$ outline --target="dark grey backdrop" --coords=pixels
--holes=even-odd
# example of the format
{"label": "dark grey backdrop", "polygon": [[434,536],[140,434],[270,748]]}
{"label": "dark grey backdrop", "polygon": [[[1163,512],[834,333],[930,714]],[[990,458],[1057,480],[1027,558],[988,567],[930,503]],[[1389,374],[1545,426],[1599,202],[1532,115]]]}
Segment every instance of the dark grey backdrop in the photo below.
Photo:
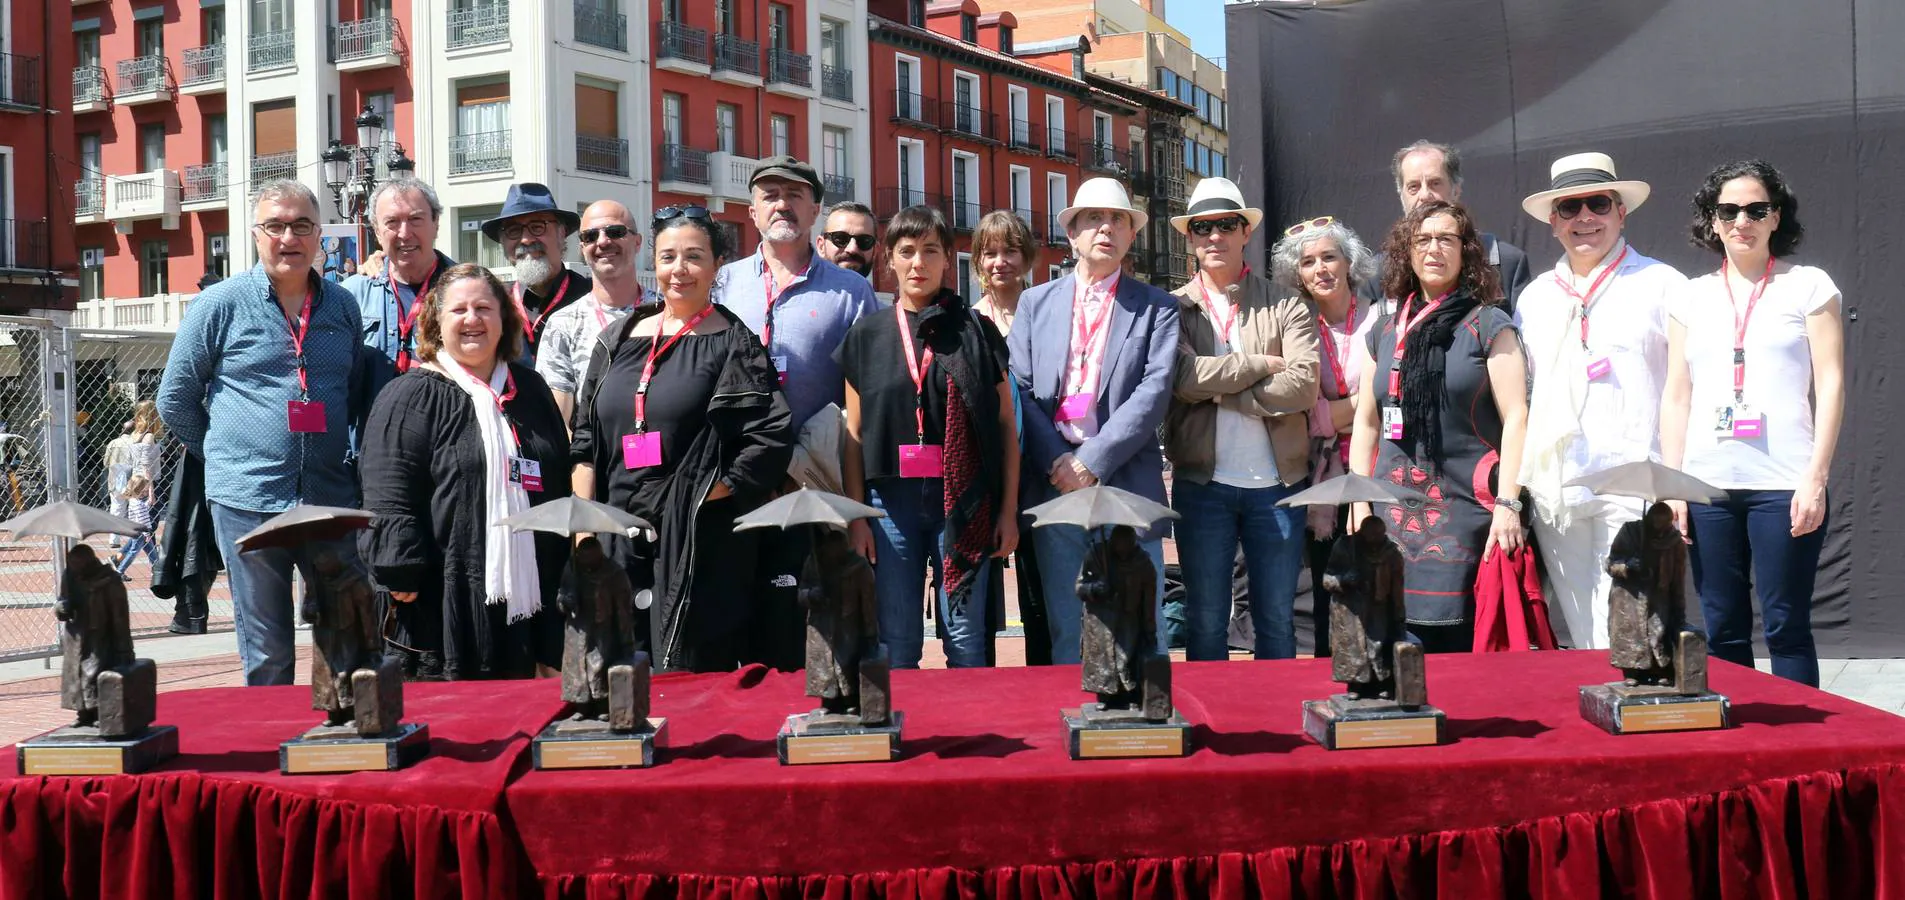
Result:
{"label": "dark grey backdrop", "polygon": [[1828,270],[1845,295],[1849,386],[1845,421],[1831,483],[1831,519],[1814,613],[1822,656],[1905,656],[1905,479],[1889,453],[1905,428],[1892,420],[1905,405],[1905,305],[1895,298],[1905,279],[1900,239],[1905,204],[1905,3],[1895,0],[1365,0],[1319,7],[1274,3],[1227,7],[1232,176],[1266,211],[1265,235],[1303,217],[1333,213],[1374,242],[1400,212],[1388,166],[1393,150],[1420,137],[1457,144],[1464,153],[1464,198],[1484,226],[1527,250],[1538,273],[1560,256],[1547,227],[1519,211],[1518,198],[1545,187],[1553,158],[1596,149],[1613,155],[1622,176],[1650,181],[1654,197],[1627,224],[1637,248],[1694,275],[1715,268],[1718,260],[1687,244],[1691,196],[1705,172],[1730,159],[1759,155],[1781,168],[1796,189],[1807,234],[1796,260]]}

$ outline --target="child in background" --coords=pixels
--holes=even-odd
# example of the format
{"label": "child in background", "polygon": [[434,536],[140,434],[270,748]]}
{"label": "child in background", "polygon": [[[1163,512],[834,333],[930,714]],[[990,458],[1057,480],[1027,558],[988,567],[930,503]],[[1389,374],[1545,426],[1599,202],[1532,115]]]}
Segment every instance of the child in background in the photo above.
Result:
{"label": "child in background", "polygon": [[134,472],[121,496],[126,500],[126,517],[142,528],[141,533],[129,541],[116,561],[116,565],[123,581],[131,581],[127,571],[138,553],[143,549],[150,565],[155,563],[156,547],[153,531],[155,524],[153,516],[153,492],[151,479],[142,472]]}

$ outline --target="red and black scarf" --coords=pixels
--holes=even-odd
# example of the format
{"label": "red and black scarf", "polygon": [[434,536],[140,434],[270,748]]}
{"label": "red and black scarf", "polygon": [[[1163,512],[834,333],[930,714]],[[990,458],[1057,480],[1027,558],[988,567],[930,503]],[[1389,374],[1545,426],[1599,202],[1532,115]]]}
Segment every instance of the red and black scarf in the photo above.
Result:
{"label": "red and black scarf", "polygon": [[994,525],[1004,485],[1002,466],[1003,448],[996,383],[997,358],[985,334],[985,327],[955,292],[943,291],[935,304],[920,313],[919,332],[922,342],[933,346],[947,376],[947,390],[942,473],[945,525],[941,552],[944,568],[944,582],[952,609],[963,611],[981,567],[993,549]]}

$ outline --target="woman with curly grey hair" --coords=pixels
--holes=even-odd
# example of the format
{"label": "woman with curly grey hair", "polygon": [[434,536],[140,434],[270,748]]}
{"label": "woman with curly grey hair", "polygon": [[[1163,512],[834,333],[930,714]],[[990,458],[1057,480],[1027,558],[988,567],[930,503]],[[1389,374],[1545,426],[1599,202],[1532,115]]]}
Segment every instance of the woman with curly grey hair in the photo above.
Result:
{"label": "woman with curly grey hair", "polygon": [[[1354,230],[1330,216],[1320,216],[1291,225],[1271,250],[1273,280],[1278,288],[1303,298],[1316,310],[1321,361],[1318,401],[1309,416],[1311,441],[1310,478],[1313,485],[1346,473],[1351,433],[1368,328],[1378,317],[1377,305],[1358,302],[1359,289],[1375,278],[1375,257]],[[1312,577],[1312,620],[1316,657],[1330,656],[1328,622],[1317,592],[1333,538],[1344,527],[1344,508],[1321,506],[1308,508],[1308,562]]]}

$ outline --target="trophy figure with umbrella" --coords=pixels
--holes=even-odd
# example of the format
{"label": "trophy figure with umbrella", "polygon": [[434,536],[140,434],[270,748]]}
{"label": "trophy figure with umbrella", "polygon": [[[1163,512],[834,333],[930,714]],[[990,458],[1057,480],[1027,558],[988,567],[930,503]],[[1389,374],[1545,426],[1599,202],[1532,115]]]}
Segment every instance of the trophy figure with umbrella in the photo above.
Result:
{"label": "trophy figure with umbrella", "polygon": [[[20,743],[16,757],[20,775],[91,775],[140,773],[177,754],[178,734],[176,726],[151,726],[156,710],[156,666],[151,660],[135,658],[125,585],[115,570],[99,559],[91,547],[81,542],[65,552],[53,614],[61,622],[61,707],[75,712],[75,723]],[[79,541],[98,533],[136,536],[143,530],[131,521],[66,500],[40,507],[0,524],[0,529],[17,537],[42,536]]]}
{"label": "trophy figure with umbrella", "polygon": [[[1428,703],[1423,649],[1407,636],[1404,585],[1405,560],[1387,533],[1387,522],[1372,514],[1333,544],[1318,590],[1329,593],[1332,680],[1345,686],[1345,692],[1304,703],[1304,733],[1328,749],[1435,745],[1445,740],[1446,716]],[[1281,505],[1298,506],[1372,502],[1401,503],[1417,494],[1366,476],[1350,473],[1321,483],[1281,501]]]}
{"label": "trophy figure with umbrella", "polygon": [[1584,487],[1597,494],[1638,498],[1651,503],[1642,518],[1621,526],[1612,544],[1607,569],[1613,580],[1609,598],[1609,662],[1624,675],[1620,681],[1580,687],[1580,710],[1582,717],[1612,734],[1726,728],[1730,702],[1707,688],[1708,649],[1703,635],[1686,627],[1688,547],[1674,524],[1668,500],[1706,502],[1723,497],[1725,493],[1685,473],[1649,460],[1625,464],[1575,479],[1568,485]]}
{"label": "trophy figure with umbrella", "polygon": [[372,513],[364,510],[299,504],[236,540],[240,553],[280,547],[311,555],[304,593],[299,605],[299,617],[312,627],[312,707],[326,713],[326,720],[280,746],[280,771],[286,775],[362,771],[392,771],[411,765],[428,754],[429,732],[425,723],[404,723],[403,681],[399,659],[386,654],[376,594],[362,565],[338,556],[335,543],[370,525]]}
{"label": "trophy figure with umbrella", "polygon": [[904,715],[891,709],[890,663],[879,638],[872,566],[849,546],[845,529],[854,520],[885,517],[885,512],[836,494],[805,488],[780,497],[737,520],[736,529],[814,527],[813,552],[804,565],[797,596],[807,615],[806,650],[806,694],[821,701],[817,709],[789,716],[777,736],[777,751],[782,764],[892,761],[898,758]]}
{"label": "trophy figure with umbrella", "polygon": [[1138,536],[1179,515],[1167,507],[1118,488],[1094,484],[1026,510],[1035,527],[1078,527],[1094,533],[1076,587],[1083,608],[1080,633],[1081,689],[1094,694],[1097,701],[1061,711],[1072,759],[1185,756],[1191,748],[1189,723],[1173,708],[1170,657],[1159,647],[1157,573]]}
{"label": "trophy figure with umbrella", "polygon": [[576,543],[556,601],[564,620],[562,699],[570,705],[570,713],[547,726],[532,742],[532,759],[535,769],[638,768],[654,766],[657,747],[665,746],[667,719],[651,719],[650,655],[637,650],[636,607],[645,603],[635,595],[626,572],[607,556],[595,535],[654,530],[648,522],[615,507],[571,495],[539,505],[500,521],[515,531],[535,531],[571,537],[587,535]]}

